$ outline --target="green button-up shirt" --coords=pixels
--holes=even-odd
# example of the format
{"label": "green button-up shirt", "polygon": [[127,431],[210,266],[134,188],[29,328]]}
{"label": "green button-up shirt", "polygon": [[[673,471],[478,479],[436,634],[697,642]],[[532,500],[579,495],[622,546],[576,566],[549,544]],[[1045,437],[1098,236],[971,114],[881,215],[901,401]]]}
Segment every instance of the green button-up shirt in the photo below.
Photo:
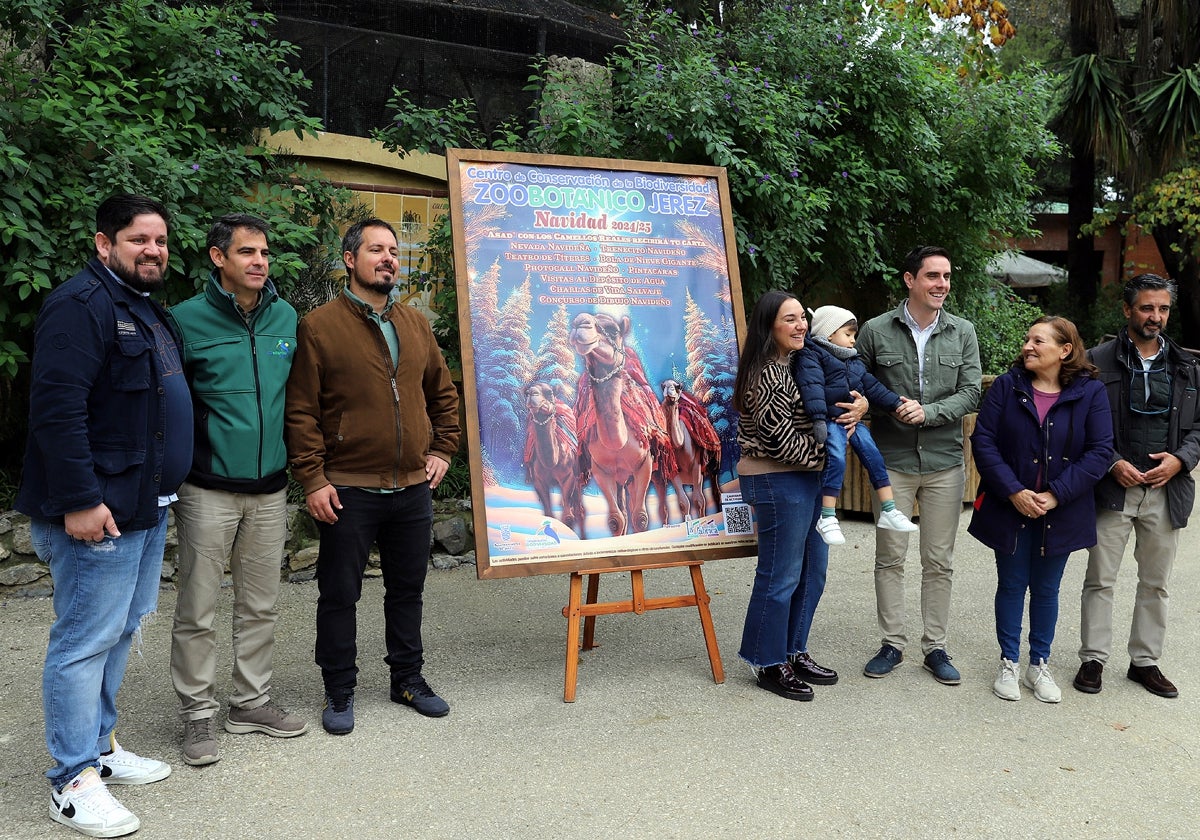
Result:
{"label": "green button-up shirt", "polygon": [[920,359],[917,355],[917,348],[902,305],[868,321],[860,329],[856,347],[866,366],[884,385],[897,394],[921,401],[925,412],[925,422],[919,426],[905,424],[884,411],[873,411],[871,429],[875,441],[889,468],[899,472],[919,474],[948,469],[963,463],[962,417],[976,410],[980,399],[982,372],[976,331],[970,322],[942,311]]}

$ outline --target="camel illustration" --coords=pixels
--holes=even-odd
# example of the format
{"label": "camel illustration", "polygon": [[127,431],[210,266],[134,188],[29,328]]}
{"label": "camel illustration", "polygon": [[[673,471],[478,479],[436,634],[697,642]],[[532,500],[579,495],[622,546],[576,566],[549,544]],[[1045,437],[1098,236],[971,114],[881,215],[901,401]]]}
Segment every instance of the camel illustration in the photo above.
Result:
{"label": "camel illustration", "polygon": [[665,429],[665,418],[635,351],[624,343],[630,331],[629,317],[618,319],[604,313],[580,313],[572,322],[569,341],[585,365],[577,393],[576,415],[580,444],[581,483],[593,478],[608,503],[608,523],[612,535],[646,531],[650,522],[645,503],[652,474],[656,466],[674,472],[674,453]]}
{"label": "camel illustration", "polygon": [[[718,504],[721,443],[703,405],[676,380],[668,379],[661,382],[662,404],[668,434],[675,453],[676,470],[672,475],[656,468],[653,479],[659,498],[661,522],[665,525],[669,520],[665,488],[668,481],[674,486],[678,504],[685,520],[704,516],[708,510],[704,490],[704,478],[708,477],[712,487],[714,504]],[[683,491],[686,484],[692,488],[690,496]]]}
{"label": "camel illustration", "polygon": [[523,461],[528,479],[534,488],[546,517],[553,517],[552,489],[556,486],[560,487],[562,498],[562,522],[581,536],[585,538],[575,414],[571,407],[556,398],[552,385],[537,380],[525,389],[525,401],[528,418]]}

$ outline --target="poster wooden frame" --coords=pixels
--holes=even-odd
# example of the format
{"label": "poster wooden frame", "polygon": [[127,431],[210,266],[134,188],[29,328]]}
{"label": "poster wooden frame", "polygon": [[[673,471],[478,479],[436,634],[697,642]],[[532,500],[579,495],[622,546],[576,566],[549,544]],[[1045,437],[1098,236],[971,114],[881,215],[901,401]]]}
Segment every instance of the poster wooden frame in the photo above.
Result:
{"label": "poster wooden frame", "polygon": [[[728,180],[724,168],[658,162],[500,152],[485,150],[447,149],[449,196],[462,357],[465,418],[470,458],[473,517],[477,548],[477,573],[480,579],[555,573],[584,573],[618,569],[648,568],[666,562],[709,560],[745,556],[756,551],[753,534],[739,542],[700,543],[643,551],[601,552],[589,556],[505,563],[493,562],[488,539],[489,519],[483,462],[478,454],[483,452],[476,367],[477,349],[473,340],[470,265],[467,240],[476,234],[464,210],[464,169],[474,164],[513,164],[543,172],[548,169],[588,170],[617,179],[627,177],[709,179],[715,184],[734,338],[733,357],[735,362],[746,332]],[[724,505],[720,505],[722,527],[724,528]],[[713,488],[714,495],[720,498],[721,489]],[[731,483],[737,481],[733,470]]]}

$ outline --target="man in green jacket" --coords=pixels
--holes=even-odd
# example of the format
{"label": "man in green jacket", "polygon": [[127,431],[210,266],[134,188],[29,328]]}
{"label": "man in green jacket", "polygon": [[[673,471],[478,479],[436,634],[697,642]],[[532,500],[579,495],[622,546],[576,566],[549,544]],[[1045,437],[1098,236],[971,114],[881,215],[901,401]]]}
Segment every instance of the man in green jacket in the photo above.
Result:
{"label": "man in green jacket", "polygon": [[184,724],[183,749],[185,763],[202,766],[219,760],[215,718],[220,706],[214,695],[216,668],[214,617],[227,560],[234,586],[233,643],[233,686],[225,730],[238,734],[258,732],[275,737],[295,737],[307,731],[307,722],[279,706],[271,697],[272,657],[286,528],[286,452],[283,439],[285,389],[296,345],[297,314],[269,281],[268,224],[255,216],[234,213],[215,220],[206,239],[214,269],[203,291],[168,312],[181,338],[184,370],[193,393],[195,436],[193,466],[175,508],[178,537],[178,599],[172,635],[171,670]]}
{"label": "man in green jacket", "polygon": [[[964,476],[962,417],[976,409],[981,395],[981,365],[976,331],[971,323],[942,310],[950,289],[951,264],[948,252],[938,247],[920,246],[907,254],[903,278],[909,293],[902,305],[867,322],[859,333],[857,349],[868,369],[890,389],[906,398],[894,414],[874,412],[872,432],[892,480],[897,508],[911,518],[916,500],[920,505],[921,598],[924,665],[941,684],[956,685],[962,680],[946,651],[954,545],[963,504]],[[883,678],[902,662],[905,645],[904,567],[909,537],[908,533],[879,530],[876,535],[875,578],[878,622],[882,633],[882,647],[863,669],[866,677]]]}

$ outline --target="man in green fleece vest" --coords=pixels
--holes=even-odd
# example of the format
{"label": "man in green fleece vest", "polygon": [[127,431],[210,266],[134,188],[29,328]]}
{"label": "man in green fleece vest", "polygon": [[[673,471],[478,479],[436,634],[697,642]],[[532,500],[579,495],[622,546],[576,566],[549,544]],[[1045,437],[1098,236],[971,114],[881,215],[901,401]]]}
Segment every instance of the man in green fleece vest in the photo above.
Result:
{"label": "man in green fleece vest", "polygon": [[284,395],[296,343],[297,312],[277,294],[269,278],[268,223],[251,215],[233,214],[216,219],[206,239],[214,269],[203,291],[169,311],[181,339],[184,369],[193,394],[196,439],[191,472],[180,490],[175,512],[178,535],[178,596],[172,636],[171,670],[184,724],[183,758],[190,765],[211,764],[219,759],[215,719],[220,704],[214,697],[216,667],[214,618],[227,560],[234,586],[233,643],[233,684],[225,730],[239,734],[258,732],[275,737],[294,737],[307,731],[307,722],[280,707],[271,697],[272,657],[286,528],[286,453],[283,440]]}

